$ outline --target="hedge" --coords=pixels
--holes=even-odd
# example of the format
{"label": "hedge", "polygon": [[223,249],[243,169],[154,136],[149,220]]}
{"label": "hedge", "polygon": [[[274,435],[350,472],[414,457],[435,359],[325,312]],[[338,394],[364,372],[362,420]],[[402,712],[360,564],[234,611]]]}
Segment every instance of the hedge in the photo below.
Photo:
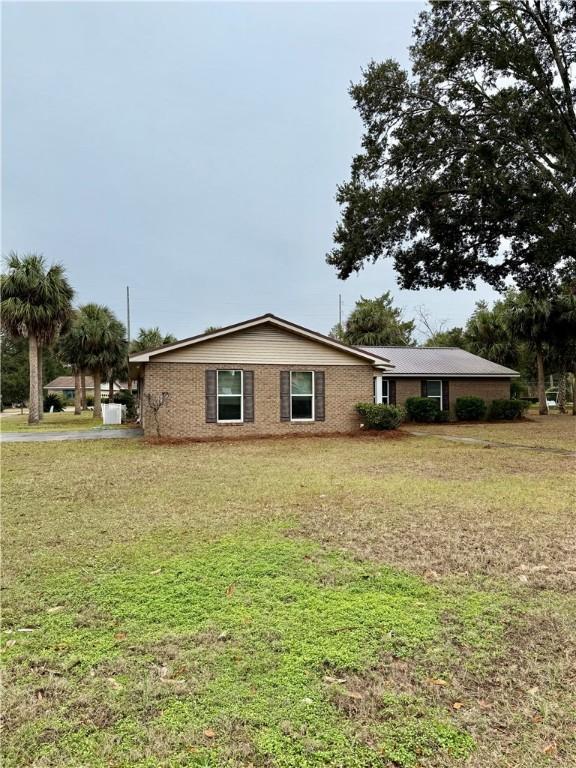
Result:
{"label": "hedge", "polygon": [[406,413],[409,420],[417,422],[436,422],[440,420],[441,411],[437,400],[424,397],[409,397],[405,403]]}
{"label": "hedge", "polygon": [[485,417],[487,410],[487,404],[482,398],[475,396],[463,396],[456,399],[455,406],[455,413],[458,420],[465,421],[477,421],[481,420]]}
{"label": "hedge", "polygon": [[401,424],[404,419],[404,410],[396,406],[383,404],[363,403],[357,403],[356,410],[363,420],[362,426],[367,429],[380,430],[390,430],[395,429]]}
{"label": "hedge", "polygon": [[526,402],[520,400],[510,399],[492,400],[488,413],[488,420],[507,420],[511,421],[520,419],[529,406]]}

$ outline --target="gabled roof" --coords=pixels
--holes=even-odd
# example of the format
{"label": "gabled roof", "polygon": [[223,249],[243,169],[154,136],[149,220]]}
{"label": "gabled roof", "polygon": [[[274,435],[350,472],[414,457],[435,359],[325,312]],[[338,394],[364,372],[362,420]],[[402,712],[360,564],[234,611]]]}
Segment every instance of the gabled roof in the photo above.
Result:
{"label": "gabled roof", "polygon": [[385,357],[394,365],[393,376],[435,376],[458,377],[518,377],[519,373],[504,366],[500,365],[456,347],[380,347],[362,347],[363,350]]}
{"label": "gabled roof", "polygon": [[322,334],[278,317],[270,313],[239,323],[227,326],[211,332],[194,336],[156,348],[133,354],[129,357],[130,363],[137,363],[148,362],[152,358],[170,351],[194,345],[261,325],[268,324],[281,328],[292,333],[318,342],[354,356],[379,367],[389,368],[390,364],[388,359],[372,351],[350,346]]}

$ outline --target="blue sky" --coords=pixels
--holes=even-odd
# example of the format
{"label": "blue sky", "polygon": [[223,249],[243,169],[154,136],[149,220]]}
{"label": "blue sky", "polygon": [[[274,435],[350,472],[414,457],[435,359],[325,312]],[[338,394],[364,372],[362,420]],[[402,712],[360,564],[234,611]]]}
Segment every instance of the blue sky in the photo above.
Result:
{"label": "blue sky", "polygon": [[385,260],[342,283],[325,261],[339,213],[334,198],[337,184],[347,178],[351,158],[359,148],[362,127],[346,90],[371,59],[395,58],[408,65],[407,50],[419,3],[11,3],[3,5],[3,110],[2,251],[38,251],[66,265],[80,302],[93,301],[107,304],[125,319],[125,285],[131,288],[132,328],[156,325],[181,337],[269,311],[324,332],[337,321],[339,292],[346,312],[360,295],[375,296],[390,288],[409,317],[417,306],[425,306],[437,320],[461,325],[477,300],[495,295],[483,285],[477,292],[399,291],[391,264]]}

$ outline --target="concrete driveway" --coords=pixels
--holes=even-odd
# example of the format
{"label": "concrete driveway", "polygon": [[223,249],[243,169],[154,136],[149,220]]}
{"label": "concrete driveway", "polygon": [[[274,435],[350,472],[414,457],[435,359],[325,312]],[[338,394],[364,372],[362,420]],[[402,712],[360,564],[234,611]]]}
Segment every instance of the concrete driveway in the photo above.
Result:
{"label": "concrete driveway", "polygon": [[124,428],[120,429],[110,428],[96,428],[88,430],[41,432],[32,433],[28,432],[14,432],[0,433],[0,443],[29,442],[42,442],[76,440],[118,439],[135,438],[140,437],[144,434],[141,428]]}

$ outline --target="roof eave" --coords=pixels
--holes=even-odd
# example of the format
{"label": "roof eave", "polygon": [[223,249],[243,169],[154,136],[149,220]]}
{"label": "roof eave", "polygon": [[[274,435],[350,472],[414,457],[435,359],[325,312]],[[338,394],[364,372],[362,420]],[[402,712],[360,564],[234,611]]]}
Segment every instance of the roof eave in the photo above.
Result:
{"label": "roof eave", "polygon": [[327,336],[282,319],[269,313],[244,322],[230,325],[207,334],[201,334],[181,340],[172,344],[166,345],[130,356],[128,361],[133,364],[149,362],[151,357],[159,355],[188,346],[192,346],[198,343],[214,339],[252,327],[269,322],[301,336],[309,338],[367,361],[374,365],[383,364],[392,365],[388,359],[365,351],[356,347],[349,346]]}
{"label": "roof eave", "polygon": [[475,373],[433,372],[407,372],[401,373],[397,371],[394,371],[394,376],[398,378],[420,378],[424,377],[453,378],[518,378],[521,374],[513,371],[502,373]]}

